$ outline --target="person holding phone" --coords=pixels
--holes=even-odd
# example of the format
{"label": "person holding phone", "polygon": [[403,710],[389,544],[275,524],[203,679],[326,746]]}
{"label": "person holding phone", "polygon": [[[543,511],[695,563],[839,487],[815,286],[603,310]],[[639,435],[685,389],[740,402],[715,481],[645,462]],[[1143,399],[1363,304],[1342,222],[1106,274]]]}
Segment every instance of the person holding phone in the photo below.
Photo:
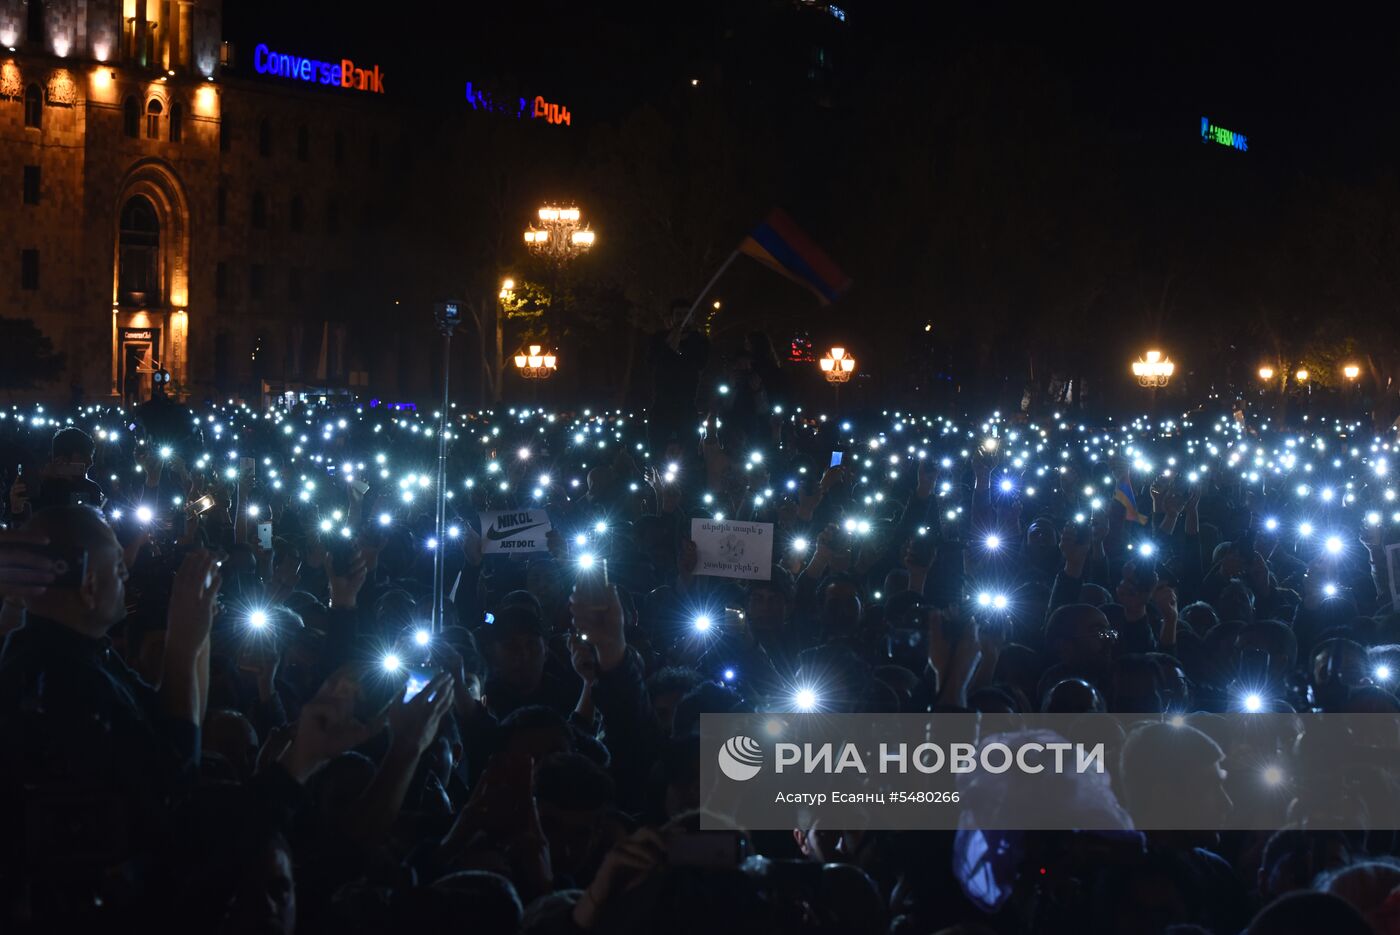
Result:
{"label": "person holding phone", "polygon": [[70,506],[84,504],[100,508],[105,499],[102,488],[87,475],[95,460],[95,444],[91,436],[79,429],[68,427],[55,432],[50,444],[50,459],[33,481],[20,472],[11,486],[9,506],[11,517],[24,517],[50,506]]}

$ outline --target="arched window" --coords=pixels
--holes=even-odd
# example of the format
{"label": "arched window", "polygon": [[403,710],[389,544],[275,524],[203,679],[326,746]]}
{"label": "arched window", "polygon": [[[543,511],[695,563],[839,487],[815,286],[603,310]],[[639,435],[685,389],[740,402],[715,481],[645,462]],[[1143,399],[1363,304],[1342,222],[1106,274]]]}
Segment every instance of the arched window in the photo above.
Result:
{"label": "arched window", "polygon": [[309,160],[309,129],[304,123],[298,127],[297,144],[297,156],[299,160],[304,162]]}
{"label": "arched window", "polygon": [[255,192],[252,197],[251,208],[251,218],[253,229],[266,229],[268,221],[268,211],[267,196],[261,192]]}
{"label": "arched window", "polygon": [[140,127],[140,108],[135,96],[128,96],[125,100],[123,106],[123,125],[125,135],[130,138],[138,138]]}
{"label": "arched window", "polygon": [[263,117],[259,123],[259,151],[261,156],[268,157],[272,155],[272,126],[269,118]]}
{"label": "arched window", "polygon": [[170,114],[170,140],[173,142],[180,142],[182,138],[183,128],[184,107],[183,103],[177,101],[172,104]]}
{"label": "arched window", "polygon": [[158,304],[160,300],[159,277],[159,247],[160,227],[158,214],[152,202],[144,196],[137,195],[130,198],[123,207],[120,217],[119,244],[119,295],[121,303],[126,305],[147,306]]}
{"label": "arched window", "polygon": [[152,98],[148,103],[146,110],[146,138],[153,140],[160,140],[160,120],[163,113],[163,106],[160,100]]}
{"label": "arched window", "polygon": [[41,128],[42,123],[43,103],[42,92],[37,84],[32,84],[27,87],[24,97],[24,117],[25,127],[37,129]]}
{"label": "arched window", "polygon": [[43,0],[28,0],[27,9],[26,39],[28,43],[38,46],[43,46],[45,39],[45,6]]}
{"label": "arched window", "polygon": [[289,211],[289,222],[291,230],[295,232],[302,231],[304,224],[304,204],[302,198],[298,195],[291,199]]}

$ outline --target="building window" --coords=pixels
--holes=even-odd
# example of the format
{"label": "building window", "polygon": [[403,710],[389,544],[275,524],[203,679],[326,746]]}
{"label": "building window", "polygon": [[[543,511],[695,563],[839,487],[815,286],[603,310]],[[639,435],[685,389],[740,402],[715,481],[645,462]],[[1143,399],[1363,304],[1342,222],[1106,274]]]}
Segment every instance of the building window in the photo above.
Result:
{"label": "building window", "polygon": [[227,294],[228,279],[227,274],[227,264],[221,261],[216,264],[215,289],[216,298],[220,299],[224,299]]}
{"label": "building window", "polygon": [[37,46],[45,45],[45,12],[43,0],[27,0],[27,18],[26,39],[28,43]]}
{"label": "building window", "polygon": [[227,220],[227,208],[228,194],[226,186],[220,185],[217,190],[216,211],[216,219],[219,226],[225,225]]}
{"label": "building window", "polygon": [[123,125],[125,135],[130,138],[139,138],[140,111],[138,102],[134,96],[128,96],[125,100],[123,106]]}
{"label": "building window", "polygon": [[144,196],[136,195],[127,201],[120,215],[119,246],[119,268],[118,272],[119,298],[123,305],[148,306],[159,303],[159,241],[160,231],[159,218],[153,203]]}
{"label": "building window", "polygon": [[24,101],[24,124],[26,128],[40,129],[42,124],[43,101],[41,90],[37,84],[30,84],[25,92]]}
{"label": "building window", "polygon": [[304,162],[309,161],[309,128],[304,124],[298,127],[297,144],[297,159]]}
{"label": "building window", "polygon": [[250,278],[249,282],[250,290],[250,294],[253,299],[261,299],[264,297],[266,284],[266,267],[260,264],[253,264],[250,268]]}
{"label": "building window", "polygon": [[301,196],[294,196],[290,203],[290,226],[292,231],[297,232],[301,232],[304,225],[304,204]]}
{"label": "building window", "polygon": [[222,116],[220,120],[219,133],[219,144],[220,152],[226,153],[230,151],[231,147],[231,124],[227,116]]}
{"label": "building window", "polygon": [[23,203],[27,205],[38,205],[40,201],[41,177],[41,168],[36,165],[25,165],[23,169]]}
{"label": "building window", "polygon": [[25,290],[37,290],[39,286],[39,250],[30,248],[21,250],[21,288]]}
{"label": "building window", "polygon": [[263,117],[259,124],[259,152],[262,157],[269,157],[272,155],[272,130],[271,123],[269,118]]}
{"label": "building window", "polygon": [[160,122],[163,111],[163,104],[157,99],[153,99],[148,102],[146,113],[146,138],[152,140],[160,140]]}
{"label": "building window", "polygon": [[170,138],[171,142],[180,142],[182,138],[183,130],[184,104],[180,102],[176,102],[172,104],[170,114]]}
{"label": "building window", "polygon": [[288,296],[290,301],[295,302],[300,302],[303,296],[302,279],[302,270],[294,268],[289,271],[288,282]]}
{"label": "building window", "polygon": [[342,131],[336,130],[334,136],[334,162],[336,166],[342,166],[344,162],[345,150],[345,139]]}
{"label": "building window", "polygon": [[338,233],[340,225],[340,218],[338,205],[332,201],[327,203],[326,210],[326,226],[328,233],[333,234]]}
{"label": "building window", "polygon": [[266,229],[268,222],[268,208],[266,195],[261,192],[255,192],[252,197],[251,207],[252,225],[254,229]]}

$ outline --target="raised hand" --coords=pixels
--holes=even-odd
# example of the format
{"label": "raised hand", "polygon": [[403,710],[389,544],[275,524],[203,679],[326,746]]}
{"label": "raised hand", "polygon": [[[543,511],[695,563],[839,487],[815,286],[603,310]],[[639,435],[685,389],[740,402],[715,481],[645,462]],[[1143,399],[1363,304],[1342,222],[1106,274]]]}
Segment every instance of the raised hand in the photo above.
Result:
{"label": "raised hand", "polygon": [[221,580],[216,556],[208,550],[199,549],[188,552],[175,575],[168,606],[166,644],[167,660],[173,652],[193,656],[208,638],[214,616]]}
{"label": "raised hand", "polygon": [[587,641],[595,650],[600,671],[609,671],[614,668],[623,660],[626,650],[626,643],[624,631],[624,617],[616,585],[607,587],[605,604],[600,608],[590,606],[575,586],[570,598],[570,608],[575,627],[581,639]]}
{"label": "raised hand", "polygon": [[360,689],[359,682],[342,669],[325,682],[315,696],[303,707],[296,724],[295,736],[278,760],[297,782],[303,781],[328,760],[363,743],[384,727],[385,719],[382,715],[367,723],[359,721],[354,714],[354,703]]}
{"label": "raised hand", "polygon": [[416,762],[432,743],[442,719],[452,708],[454,698],[453,675],[449,672],[440,672],[412,698],[406,701],[401,697],[391,705],[387,715],[394,751]]}
{"label": "raised hand", "polygon": [[333,556],[327,551],[324,560],[324,567],[329,584],[331,608],[355,609],[358,594],[368,575],[368,566],[360,550],[356,548],[351,554],[348,569],[342,576],[335,573]]}

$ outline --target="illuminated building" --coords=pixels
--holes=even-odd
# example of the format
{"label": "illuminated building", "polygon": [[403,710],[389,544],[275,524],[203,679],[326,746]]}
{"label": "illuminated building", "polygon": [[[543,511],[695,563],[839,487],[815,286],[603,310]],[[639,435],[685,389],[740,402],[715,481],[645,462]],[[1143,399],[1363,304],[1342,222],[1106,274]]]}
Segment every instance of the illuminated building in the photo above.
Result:
{"label": "illuminated building", "polygon": [[311,60],[279,47],[246,48],[237,74],[222,35],[222,0],[0,0],[0,180],[0,188],[15,192],[0,239],[0,316],[31,319],[66,357],[67,370],[42,391],[78,386],[89,400],[146,398],[156,363],[172,372],[174,390],[198,398],[216,391],[251,393],[272,376],[314,385],[364,383],[345,348],[345,329],[315,306],[320,285],[336,279],[337,265],[355,262],[376,219],[372,206],[389,202],[380,151],[400,139],[395,112],[382,104],[396,77],[371,60]]}

